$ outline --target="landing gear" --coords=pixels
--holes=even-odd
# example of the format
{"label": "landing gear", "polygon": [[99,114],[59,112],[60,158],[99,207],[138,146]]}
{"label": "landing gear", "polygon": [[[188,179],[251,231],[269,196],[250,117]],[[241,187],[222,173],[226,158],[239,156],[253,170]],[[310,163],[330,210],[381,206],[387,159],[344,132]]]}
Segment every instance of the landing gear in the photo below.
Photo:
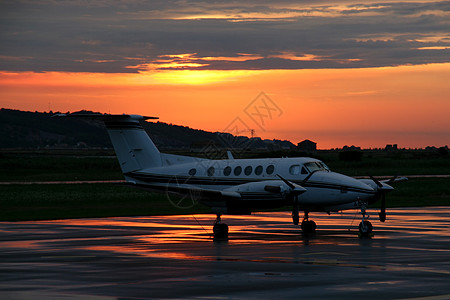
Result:
{"label": "landing gear", "polygon": [[361,221],[359,225],[359,231],[362,237],[363,236],[368,236],[372,233],[373,227],[370,221]]}
{"label": "landing gear", "polygon": [[314,233],[316,229],[316,224],[314,221],[310,220],[309,219],[309,212],[307,211],[305,211],[304,217],[302,222],[301,224],[301,228],[303,232],[303,233],[308,234]]}
{"label": "landing gear", "polygon": [[369,216],[370,215],[366,214],[366,204],[364,201],[361,205],[361,208],[362,220],[359,225],[359,233],[360,237],[368,237],[372,236],[372,233],[373,227],[370,221],[368,221]]}
{"label": "landing gear", "polygon": [[217,217],[213,227],[214,238],[217,239],[227,239],[228,237],[228,225],[223,223],[221,223],[221,214],[217,214]]}
{"label": "landing gear", "polygon": [[297,205],[294,205],[292,213],[292,217],[293,223],[294,225],[298,225],[299,223],[299,210]]}

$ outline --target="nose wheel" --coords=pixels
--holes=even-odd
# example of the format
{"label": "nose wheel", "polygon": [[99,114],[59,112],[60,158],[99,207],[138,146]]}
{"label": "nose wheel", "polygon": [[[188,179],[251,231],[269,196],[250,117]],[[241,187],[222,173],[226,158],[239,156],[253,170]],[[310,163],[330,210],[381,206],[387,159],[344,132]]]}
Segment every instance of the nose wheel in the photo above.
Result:
{"label": "nose wheel", "polygon": [[302,222],[301,224],[301,228],[303,232],[303,233],[308,234],[314,233],[316,229],[316,224],[314,221],[310,220],[309,219],[309,212],[307,211],[305,211],[304,217]]}
{"label": "nose wheel", "polygon": [[217,217],[213,227],[214,238],[217,239],[227,239],[228,237],[228,225],[221,222],[221,215],[217,213]]}
{"label": "nose wheel", "polygon": [[369,217],[369,216],[366,212],[366,207],[367,203],[363,202],[361,204],[361,208],[362,220],[359,225],[359,233],[360,237],[368,237],[372,236],[373,227],[370,221],[368,221]]}

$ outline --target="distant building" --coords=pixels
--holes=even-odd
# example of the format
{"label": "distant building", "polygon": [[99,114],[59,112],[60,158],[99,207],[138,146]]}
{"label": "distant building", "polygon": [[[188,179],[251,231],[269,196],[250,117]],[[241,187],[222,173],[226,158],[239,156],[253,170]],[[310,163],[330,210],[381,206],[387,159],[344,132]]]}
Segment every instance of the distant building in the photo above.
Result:
{"label": "distant building", "polygon": [[345,145],[342,149],[346,151],[350,151],[359,150],[357,151],[361,150],[361,147],[355,146],[354,145],[350,146]]}
{"label": "distant building", "polygon": [[386,151],[394,151],[398,150],[398,145],[396,144],[387,144],[385,148]]}
{"label": "distant building", "polygon": [[298,143],[297,145],[297,149],[301,151],[310,152],[315,152],[317,149],[317,143],[314,142],[307,139],[303,141]]}

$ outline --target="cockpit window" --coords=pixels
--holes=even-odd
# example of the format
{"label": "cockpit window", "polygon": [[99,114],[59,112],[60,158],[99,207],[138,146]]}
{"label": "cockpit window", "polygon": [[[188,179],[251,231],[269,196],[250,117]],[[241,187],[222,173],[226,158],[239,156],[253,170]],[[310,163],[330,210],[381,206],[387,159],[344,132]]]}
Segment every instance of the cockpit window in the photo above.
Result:
{"label": "cockpit window", "polygon": [[305,163],[304,165],[307,169],[309,172],[322,171],[330,171],[330,170],[324,163],[320,162],[308,162],[310,163]]}
{"label": "cockpit window", "polygon": [[320,163],[323,167],[325,170],[330,171],[332,171],[330,169],[325,163],[321,162]]}

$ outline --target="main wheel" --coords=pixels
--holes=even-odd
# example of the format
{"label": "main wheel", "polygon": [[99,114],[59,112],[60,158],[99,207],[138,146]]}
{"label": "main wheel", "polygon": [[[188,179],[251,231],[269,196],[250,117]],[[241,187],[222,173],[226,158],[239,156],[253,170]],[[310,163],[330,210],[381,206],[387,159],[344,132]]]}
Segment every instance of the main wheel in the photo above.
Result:
{"label": "main wheel", "polygon": [[308,221],[304,220],[306,221],[302,221],[301,226],[302,231],[307,234],[310,233],[314,233],[316,229],[316,223],[313,221]]}
{"label": "main wheel", "polygon": [[228,236],[228,225],[223,223],[218,223],[220,224],[215,224],[213,228],[214,237],[217,238],[227,238]]}
{"label": "main wheel", "polygon": [[362,221],[359,225],[359,231],[361,234],[362,235],[368,235],[372,232],[373,228],[373,227],[370,221]]}

